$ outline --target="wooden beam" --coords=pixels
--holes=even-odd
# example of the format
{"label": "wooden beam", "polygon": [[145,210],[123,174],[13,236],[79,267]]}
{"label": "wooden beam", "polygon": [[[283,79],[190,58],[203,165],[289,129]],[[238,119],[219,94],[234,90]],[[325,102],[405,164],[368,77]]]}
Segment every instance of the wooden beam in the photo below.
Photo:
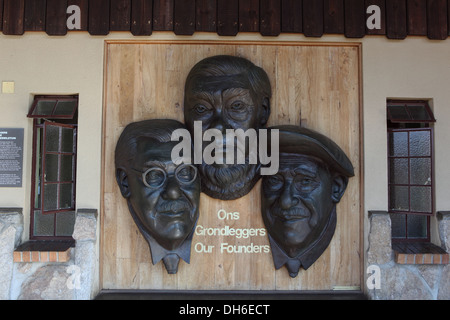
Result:
{"label": "wooden beam", "polygon": [[239,0],[239,32],[258,32],[260,25],[260,0]]}
{"label": "wooden beam", "polygon": [[218,18],[217,33],[221,36],[235,36],[239,31],[239,4],[238,0],[217,0],[217,20]]}
{"label": "wooden beam", "polygon": [[264,36],[278,36],[281,32],[281,4],[279,0],[260,0],[260,14],[261,18],[260,25],[260,33]]}
{"label": "wooden beam", "polygon": [[360,38],[364,37],[366,28],[365,9],[364,2],[360,0],[344,0],[345,18],[345,36],[348,38]]}
{"label": "wooden beam", "polygon": [[343,34],[345,29],[344,18],[344,0],[324,0],[324,33],[329,34]]}
{"label": "wooden beam", "polygon": [[427,35],[429,39],[438,40],[445,40],[448,35],[448,9],[446,0],[427,0]]}
{"label": "wooden beam", "polygon": [[175,0],[174,7],[174,33],[178,35],[190,35],[194,34],[195,30],[195,15],[196,11],[195,6],[195,0]]}
{"label": "wooden beam", "polygon": [[46,25],[45,30],[48,35],[56,35],[61,36],[67,34],[67,16],[66,12],[67,8],[67,0],[47,0],[47,4],[46,13],[47,14],[46,21]]}
{"label": "wooden beam", "polygon": [[407,0],[407,11],[408,15],[407,20],[407,25],[408,35],[418,35],[422,36],[427,35],[427,0]]}
{"label": "wooden beam", "polygon": [[131,0],[111,0],[110,9],[110,31],[130,31],[131,22],[130,24],[131,16]]}
{"label": "wooden beam", "polygon": [[387,37],[390,39],[405,39],[407,35],[407,17],[406,0],[386,0],[386,21]]}
{"label": "wooden beam", "polygon": [[153,30],[158,31],[173,31],[174,17],[174,0],[154,0],[153,15]]}
{"label": "wooden beam", "polygon": [[303,0],[303,31],[305,36],[310,37],[321,37],[324,32],[324,0]]}
{"label": "wooden beam", "polygon": [[89,0],[89,19],[88,30],[91,35],[105,35],[109,34],[110,22],[110,0]]}
{"label": "wooden beam", "polygon": [[196,31],[213,32],[217,32],[217,1],[205,0],[196,0]]}
{"label": "wooden beam", "polygon": [[4,0],[3,23],[3,33],[6,35],[23,35],[24,31],[24,0]]}
{"label": "wooden beam", "polygon": [[44,31],[46,22],[46,0],[25,0],[24,17],[24,31]]}
{"label": "wooden beam", "polygon": [[302,4],[302,0],[281,0],[281,31],[288,33],[292,32],[293,33],[301,33],[303,30]]}
{"label": "wooden beam", "polygon": [[[374,5],[378,6],[380,9],[380,29],[368,29],[366,24],[366,34],[371,35],[386,35],[386,5],[385,0],[365,0],[365,7],[367,11],[368,6]],[[372,16],[373,12],[369,12],[368,14],[366,10],[366,20],[366,22],[368,18]]]}
{"label": "wooden beam", "polygon": [[136,36],[144,36],[152,34],[153,6],[153,0],[133,0],[131,10],[131,33]]}
{"label": "wooden beam", "polygon": [[81,27],[78,31],[88,31],[89,13],[89,0],[68,0],[67,6],[75,5],[79,7],[81,12]]}

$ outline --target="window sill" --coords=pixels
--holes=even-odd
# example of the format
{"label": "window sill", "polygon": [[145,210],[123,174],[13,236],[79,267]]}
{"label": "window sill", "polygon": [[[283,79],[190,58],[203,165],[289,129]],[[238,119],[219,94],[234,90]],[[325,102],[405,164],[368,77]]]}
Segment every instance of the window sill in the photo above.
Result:
{"label": "window sill", "polygon": [[397,264],[428,265],[436,265],[449,264],[450,256],[446,251],[439,247],[435,245],[430,243],[412,242],[398,243],[393,243],[392,248],[395,254],[395,261]]}
{"label": "window sill", "polygon": [[13,257],[13,262],[66,262],[70,260],[70,256],[71,248],[74,247],[74,241],[29,241],[19,246],[14,252]]}

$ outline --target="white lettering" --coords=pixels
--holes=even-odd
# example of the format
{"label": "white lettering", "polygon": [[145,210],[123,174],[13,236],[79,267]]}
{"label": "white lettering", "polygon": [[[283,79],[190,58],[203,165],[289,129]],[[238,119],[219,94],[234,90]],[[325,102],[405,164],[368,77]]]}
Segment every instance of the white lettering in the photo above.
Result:
{"label": "white lettering", "polygon": [[75,5],[70,5],[67,9],[66,13],[72,15],[68,17],[66,25],[69,30],[75,30],[73,29],[80,30],[81,28],[81,10],[79,6]]}
{"label": "white lettering", "polygon": [[379,6],[377,5],[370,5],[367,9],[366,13],[371,15],[367,20],[366,24],[368,29],[370,30],[377,29],[381,29],[381,10]]}

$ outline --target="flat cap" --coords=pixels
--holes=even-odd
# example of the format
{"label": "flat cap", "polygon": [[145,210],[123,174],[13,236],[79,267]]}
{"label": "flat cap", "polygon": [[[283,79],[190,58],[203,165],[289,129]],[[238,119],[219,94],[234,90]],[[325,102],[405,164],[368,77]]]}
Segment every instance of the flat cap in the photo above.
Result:
{"label": "flat cap", "polygon": [[279,129],[279,146],[280,158],[282,153],[313,156],[319,158],[339,173],[349,177],[354,176],[354,169],[352,163],[344,152],[336,143],[326,136],[315,131],[298,126],[292,125],[272,126],[270,129]]}

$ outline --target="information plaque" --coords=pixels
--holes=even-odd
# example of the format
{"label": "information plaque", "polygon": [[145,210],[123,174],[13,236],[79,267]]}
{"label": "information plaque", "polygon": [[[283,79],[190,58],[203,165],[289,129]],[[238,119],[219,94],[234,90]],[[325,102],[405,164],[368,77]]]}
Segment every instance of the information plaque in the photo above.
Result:
{"label": "information plaque", "polygon": [[0,128],[0,187],[22,187],[23,161],[23,152],[24,128]]}

